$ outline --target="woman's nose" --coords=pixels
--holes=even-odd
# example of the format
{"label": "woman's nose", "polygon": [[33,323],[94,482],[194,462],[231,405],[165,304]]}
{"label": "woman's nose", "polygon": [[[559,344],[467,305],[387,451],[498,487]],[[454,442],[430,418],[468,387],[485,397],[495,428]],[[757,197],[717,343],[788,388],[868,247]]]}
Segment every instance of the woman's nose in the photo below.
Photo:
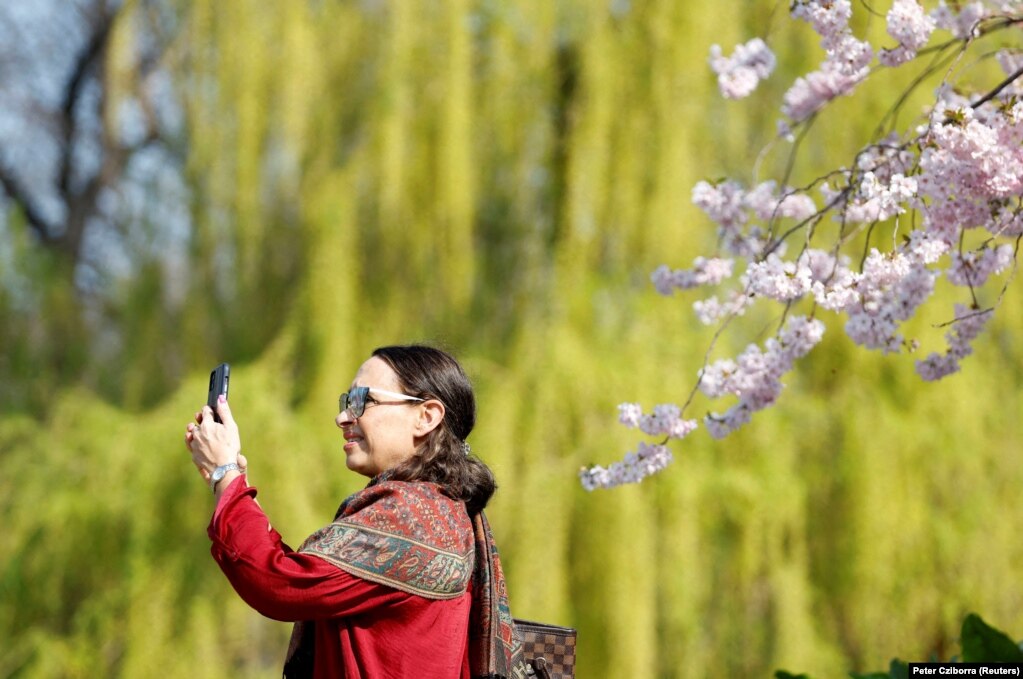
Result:
{"label": "woman's nose", "polygon": [[335,422],[338,427],[341,428],[345,425],[354,422],[354,419],[350,417],[349,413],[350,412],[346,409],[337,414],[335,418]]}

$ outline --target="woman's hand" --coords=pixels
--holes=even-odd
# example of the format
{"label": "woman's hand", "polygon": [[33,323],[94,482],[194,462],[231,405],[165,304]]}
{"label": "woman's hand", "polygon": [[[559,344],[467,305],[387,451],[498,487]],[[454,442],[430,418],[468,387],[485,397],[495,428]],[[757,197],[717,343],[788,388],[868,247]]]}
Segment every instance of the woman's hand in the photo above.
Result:
{"label": "woman's hand", "polygon": [[244,470],[247,466],[247,460],[241,453],[240,435],[226,399],[221,395],[216,408],[222,423],[215,422],[213,411],[206,405],[195,416],[195,423],[190,423],[186,426],[185,443],[200,474],[208,484],[213,470],[220,466],[235,462]]}

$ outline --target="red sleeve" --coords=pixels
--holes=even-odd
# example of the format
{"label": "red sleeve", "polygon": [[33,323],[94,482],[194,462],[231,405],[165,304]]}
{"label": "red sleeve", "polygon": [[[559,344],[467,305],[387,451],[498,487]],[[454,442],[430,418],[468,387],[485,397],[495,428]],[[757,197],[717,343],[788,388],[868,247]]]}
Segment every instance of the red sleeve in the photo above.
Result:
{"label": "red sleeve", "polygon": [[368,581],[345,572],[316,556],[294,551],[284,543],[255,500],[256,489],[247,485],[243,477],[238,477],[222,495],[208,529],[212,542],[211,553],[241,598],[263,615],[281,621],[310,620],[354,615],[408,599],[411,595],[389,587]]}

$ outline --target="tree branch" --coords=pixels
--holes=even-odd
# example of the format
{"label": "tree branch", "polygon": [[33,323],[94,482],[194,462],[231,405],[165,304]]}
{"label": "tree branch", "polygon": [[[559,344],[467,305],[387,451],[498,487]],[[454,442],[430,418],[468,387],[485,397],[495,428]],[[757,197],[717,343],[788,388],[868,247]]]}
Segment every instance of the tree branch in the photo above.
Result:
{"label": "tree branch", "polygon": [[61,106],[64,151],[61,161],[59,188],[65,196],[70,190],[70,181],[73,165],[73,143],[76,129],[75,118],[75,111],[87,81],[87,77],[94,64],[100,60],[105,50],[114,21],[114,13],[104,13],[88,43],[79,55],[74,68],[67,81]]}
{"label": "tree branch", "polygon": [[0,184],[8,196],[23,212],[30,227],[44,243],[52,243],[53,239],[49,225],[32,203],[14,176],[10,174],[4,166],[0,164]]}
{"label": "tree branch", "polygon": [[971,108],[976,109],[996,96],[1003,90],[1023,75],[1023,66],[1009,76],[994,89],[986,95],[977,101],[971,104]]}
{"label": "tree branch", "polygon": [[[68,78],[60,108],[63,152],[61,157],[58,184],[59,191],[64,198],[68,211],[65,233],[61,236],[59,245],[77,261],[87,221],[86,213],[92,213],[94,199],[99,192],[98,178],[94,178],[77,194],[70,184],[74,168],[74,153],[77,125],[75,116],[90,74],[103,67],[100,63],[106,50],[116,14],[114,11],[103,11],[88,42],[77,58],[73,70]],[[102,71],[98,70],[98,77],[102,78]]]}

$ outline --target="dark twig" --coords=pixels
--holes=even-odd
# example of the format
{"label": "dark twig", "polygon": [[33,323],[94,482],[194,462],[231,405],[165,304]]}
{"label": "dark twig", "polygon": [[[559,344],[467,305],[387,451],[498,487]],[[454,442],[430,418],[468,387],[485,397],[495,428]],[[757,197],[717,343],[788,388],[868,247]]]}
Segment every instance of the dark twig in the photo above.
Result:
{"label": "dark twig", "polygon": [[995,97],[1003,90],[1023,75],[1023,67],[1021,67],[1009,76],[990,92],[979,100],[971,104],[971,108],[976,109],[982,105]]}

